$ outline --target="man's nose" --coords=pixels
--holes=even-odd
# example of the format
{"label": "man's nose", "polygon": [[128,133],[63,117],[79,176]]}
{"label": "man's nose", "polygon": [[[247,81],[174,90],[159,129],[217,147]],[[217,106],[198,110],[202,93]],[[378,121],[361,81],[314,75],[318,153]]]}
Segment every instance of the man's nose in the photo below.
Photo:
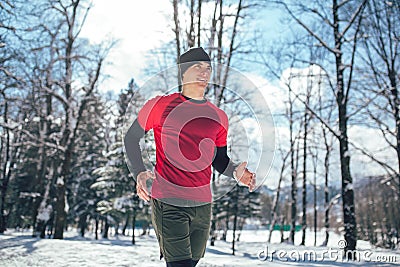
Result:
{"label": "man's nose", "polygon": [[208,75],[208,73],[207,69],[202,69],[200,73],[201,75],[206,76]]}

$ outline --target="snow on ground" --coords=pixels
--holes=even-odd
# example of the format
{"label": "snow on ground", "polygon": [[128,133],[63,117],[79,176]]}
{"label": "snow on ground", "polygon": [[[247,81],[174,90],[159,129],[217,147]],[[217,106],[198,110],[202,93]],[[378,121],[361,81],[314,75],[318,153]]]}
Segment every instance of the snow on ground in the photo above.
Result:
{"label": "snow on ground", "polygon": [[[131,245],[131,236],[113,236],[108,239],[95,240],[92,234],[88,233],[86,238],[79,237],[76,230],[66,232],[64,240],[32,238],[30,231],[21,232],[10,230],[0,237],[0,266],[107,266],[129,266],[152,267],[165,266],[164,260],[159,260],[158,244],[153,232],[146,236],[137,236],[135,246]],[[293,266],[358,266],[400,266],[400,250],[373,249],[367,242],[358,241],[358,252],[360,261],[352,262],[347,262],[340,257],[342,250],[338,249],[342,245],[341,237],[332,233],[327,247],[313,247],[314,236],[311,232],[307,234],[306,246],[294,246],[289,244],[276,242],[280,239],[280,233],[276,231],[273,233],[272,244],[265,244],[269,232],[265,230],[243,230],[240,237],[240,242],[236,242],[236,255],[232,256],[231,243],[232,238],[231,232],[227,241],[216,241],[216,245],[212,247],[208,245],[205,256],[197,266],[202,267],[235,267],[270,266],[274,267]],[[322,243],[324,233],[318,233],[317,244]],[[304,260],[304,256],[312,254],[317,256],[313,258]],[[296,233],[296,240],[301,240],[301,233]],[[386,261],[386,263],[369,261]],[[263,251],[268,253],[259,253]]]}

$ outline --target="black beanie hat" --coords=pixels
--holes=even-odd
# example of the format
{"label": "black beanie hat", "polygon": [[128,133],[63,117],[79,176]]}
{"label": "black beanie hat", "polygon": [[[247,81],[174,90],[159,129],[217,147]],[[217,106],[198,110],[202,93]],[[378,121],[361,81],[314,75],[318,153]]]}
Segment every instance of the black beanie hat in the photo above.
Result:
{"label": "black beanie hat", "polygon": [[211,62],[209,55],[206,53],[202,47],[198,47],[194,48],[191,48],[179,57],[180,74],[181,78],[182,76],[186,70],[196,63],[201,61],[206,62]]}

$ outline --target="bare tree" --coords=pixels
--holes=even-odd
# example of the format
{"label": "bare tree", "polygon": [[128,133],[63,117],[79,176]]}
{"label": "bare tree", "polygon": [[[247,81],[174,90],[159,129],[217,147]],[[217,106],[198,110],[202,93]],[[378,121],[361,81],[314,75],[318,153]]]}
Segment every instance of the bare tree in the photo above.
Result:
{"label": "bare tree", "polygon": [[[388,181],[394,180],[397,185],[397,192],[399,200],[400,198],[400,97],[398,88],[400,79],[400,74],[398,68],[400,61],[400,51],[398,38],[400,30],[400,25],[399,21],[400,15],[400,3],[397,1],[386,2],[378,1],[368,1],[366,10],[368,14],[364,21],[362,31],[365,38],[361,41],[363,50],[359,53],[361,58],[365,64],[366,68],[361,75],[367,75],[372,78],[362,81],[365,85],[365,93],[366,95],[364,103],[367,107],[366,112],[373,122],[379,129],[382,136],[390,148],[396,153],[396,168],[388,168],[387,164],[381,164],[377,161],[388,174]],[[397,224],[395,229],[400,230],[400,224]]]}
{"label": "bare tree", "polygon": [[197,46],[200,47],[201,43],[201,24],[202,8],[202,2],[203,2],[202,0],[198,0],[198,4],[197,13],[198,17],[197,32]]}
{"label": "bare tree", "polygon": [[309,68],[307,75],[307,84],[305,98],[306,96],[305,102],[303,122],[304,122],[303,137],[303,177],[302,200],[302,236],[301,245],[305,245],[306,234],[307,222],[307,154],[308,143],[307,145],[309,130],[309,126],[311,118],[308,109],[310,102],[311,95],[312,89],[314,85],[313,82],[314,78],[313,69]]}
{"label": "bare tree", "polygon": [[[337,199],[341,195],[331,198],[329,194],[329,181],[330,161],[331,153],[333,149],[333,136],[329,134],[329,131],[323,123],[321,126],[323,141],[324,139],[324,153],[325,151],[324,160],[324,205],[325,215],[324,220],[325,234],[325,238],[322,245],[326,246],[329,240],[330,222],[330,210],[332,206]],[[332,114],[334,105],[330,103],[325,103],[327,107],[327,111],[324,112],[323,107],[324,102],[322,99],[323,92],[322,91],[322,82],[324,76],[321,69],[320,75],[320,79],[318,81],[318,96],[319,108],[318,113],[320,117],[323,117],[323,112],[326,117],[326,121],[331,121]]]}
{"label": "bare tree", "polygon": [[21,112],[15,111],[15,106],[19,106],[21,100],[17,95],[19,88],[18,84],[23,81],[14,70],[12,65],[19,61],[17,49],[12,45],[12,40],[15,34],[16,29],[12,18],[16,17],[14,2],[8,1],[4,1],[0,6],[0,29],[2,33],[0,36],[0,116],[0,205],[0,233],[4,233],[7,227],[7,218],[12,208],[12,204],[7,202],[6,196],[9,190],[9,185],[15,171],[15,166],[19,159],[21,148],[21,134],[15,131],[18,125],[14,125],[21,119]]}
{"label": "bare tree", "polygon": [[[343,212],[344,220],[345,238],[347,245],[345,249],[346,252],[355,250],[357,241],[355,212],[354,201],[353,180],[350,170],[350,159],[348,135],[347,131],[348,125],[348,118],[347,108],[352,86],[355,57],[358,46],[358,36],[362,19],[362,14],[365,8],[366,0],[360,3],[353,1],[345,1],[340,3],[336,0],[332,0],[332,5],[327,6],[320,2],[308,6],[303,3],[298,6],[290,1],[273,1],[282,7],[298,25],[317,41],[319,45],[325,49],[334,57],[335,63],[335,84],[334,93],[338,110],[339,134],[336,135],[338,139],[339,143],[342,183]],[[323,25],[327,26],[333,34],[332,37],[325,32],[319,33],[313,30],[311,26],[301,18],[301,15],[307,14],[316,15],[316,21],[321,20]],[[351,259],[355,256],[350,253],[347,256]],[[352,35],[347,39],[346,35]],[[332,39],[333,45],[329,44]],[[348,60],[347,64],[344,60]]]}
{"label": "bare tree", "polygon": [[369,176],[357,185],[360,189],[357,193],[360,216],[360,221],[359,225],[360,231],[360,238],[364,240],[369,240],[374,246],[393,249],[399,244],[400,237],[395,227],[400,217],[397,212],[398,208],[398,202],[396,198],[397,193],[392,182],[387,182],[386,176]]}
{"label": "bare tree", "polygon": [[[60,151],[59,166],[56,170],[55,193],[56,201],[54,209],[55,217],[54,238],[62,239],[66,221],[66,193],[67,185],[71,180],[71,166],[80,125],[90,97],[96,90],[104,60],[111,46],[105,47],[100,46],[95,49],[85,45],[79,36],[91,6],[83,1],[74,1],[57,1],[43,2],[40,10],[48,15],[47,22],[41,22],[36,29],[44,29],[52,38],[42,47],[50,47],[51,52],[45,72],[46,79],[40,88],[47,99],[47,112],[52,113],[51,103],[53,98],[60,104],[63,110],[63,123],[60,129],[56,148]],[[43,177],[46,169],[46,161],[43,161],[40,177]],[[48,18],[59,18],[50,22]],[[74,81],[79,81],[79,85]]]}
{"label": "bare tree", "polygon": [[[180,26],[178,8],[178,0],[173,0],[173,12],[174,22],[175,28],[174,28],[176,47],[176,53],[177,57],[176,58],[176,62],[179,62],[179,55],[181,54],[181,50],[180,33]],[[179,75],[178,78],[179,80]]]}
{"label": "bare tree", "polygon": [[190,22],[189,29],[187,33],[188,47],[194,47],[195,43],[195,36],[196,38],[195,31],[195,27],[194,23],[195,15],[194,9],[195,11],[195,0],[190,0]]}
{"label": "bare tree", "polygon": [[[288,121],[289,134],[288,157],[290,156],[289,162],[290,166],[291,187],[290,204],[290,226],[289,242],[294,244],[297,218],[298,212],[297,208],[298,200],[297,202],[298,184],[297,186],[298,167],[300,155],[299,150],[300,143],[299,138],[300,134],[303,134],[301,128],[304,121],[295,116],[298,112],[295,104],[296,100],[296,94],[293,87],[294,82],[299,78],[299,74],[292,71],[296,63],[297,45],[291,50],[284,44],[281,45],[288,49],[281,49],[278,51],[273,50],[268,54],[276,59],[282,60],[282,58],[287,58],[290,62],[289,71],[290,71],[287,77],[281,77],[282,67],[282,64],[275,68],[270,65],[271,60],[267,60],[265,54],[259,54],[262,60],[262,64],[267,67],[271,76],[281,80],[284,82],[284,90],[287,91],[288,96],[287,103],[286,112],[284,116]],[[288,50],[289,52],[282,54],[282,50]]]}
{"label": "bare tree", "polygon": [[286,162],[290,154],[289,150],[286,154],[280,149],[282,161],[279,178],[278,185],[276,190],[276,194],[274,197],[273,203],[271,211],[271,216],[272,220],[270,224],[268,240],[268,243],[272,243],[271,242],[272,233],[277,222],[278,218],[278,207],[280,202],[280,198],[282,182],[284,177],[284,172],[287,166]]}
{"label": "bare tree", "polygon": [[297,190],[298,192],[297,185],[297,168],[295,168],[295,144],[294,131],[293,127],[294,127],[293,101],[292,97],[292,93],[290,89],[290,83],[289,86],[289,109],[288,114],[289,118],[290,144],[290,149],[291,183],[291,224],[289,240],[294,245],[295,232],[297,215]]}
{"label": "bare tree", "polygon": [[311,184],[313,188],[313,208],[314,214],[313,218],[314,238],[314,246],[318,245],[317,244],[317,237],[318,219],[317,200],[318,202],[317,195],[318,185],[317,180],[317,176],[318,156],[318,148],[314,147],[315,148],[309,147],[309,154],[310,154],[312,158],[313,170],[313,181]]}
{"label": "bare tree", "polygon": [[15,127],[11,125],[10,107],[9,106],[12,102],[6,95],[4,91],[1,92],[1,97],[4,101],[4,106],[2,112],[3,113],[2,118],[3,121],[0,125],[2,130],[1,141],[0,154],[2,158],[0,170],[1,170],[0,177],[1,177],[0,206],[0,233],[4,233],[7,227],[7,218],[6,209],[8,214],[12,208],[13,207],[6,207],[6,198],[9,187],[10,180],[14,174],[15,166],[20,156],[21,147],[20,143],[22,138],[21,134],[15,131]]}

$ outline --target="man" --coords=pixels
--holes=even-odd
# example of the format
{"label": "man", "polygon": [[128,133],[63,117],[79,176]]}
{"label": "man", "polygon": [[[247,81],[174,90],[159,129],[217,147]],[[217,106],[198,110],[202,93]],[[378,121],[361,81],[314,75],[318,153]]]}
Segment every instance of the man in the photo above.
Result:
{"label": "man", "polygon": [[[208,101],[204,96],[206,88],[210,80],[212,70],[210,62],[210,56],[200,47],[191,49],[181,55],[179,60],[182,92],[156,97],[147,101],[139,112],[137,117],[125,136],[125,148],[137,182],[137,193],[140,198],[146,201],[151,201],[152,211],[152,220],[159,244],[161,257],[165,258],[167,267],[193,267],[204,255],[210,229],[212,196],[210,187],[211,173],[211,165],[219,172],[234,178],[239,182],[249,187],[251,191],[255,188],[255,175],[246,168],[246,162],[237,165],[231,161],[227,154],[227,143],[228,121],[226,113]],[[153,129],[156,146],[156,164],[154,173],[145,169],[142,159],[139,142],[146,132]],[[150,196],[145,182],[149,179],[154,179]]]}

